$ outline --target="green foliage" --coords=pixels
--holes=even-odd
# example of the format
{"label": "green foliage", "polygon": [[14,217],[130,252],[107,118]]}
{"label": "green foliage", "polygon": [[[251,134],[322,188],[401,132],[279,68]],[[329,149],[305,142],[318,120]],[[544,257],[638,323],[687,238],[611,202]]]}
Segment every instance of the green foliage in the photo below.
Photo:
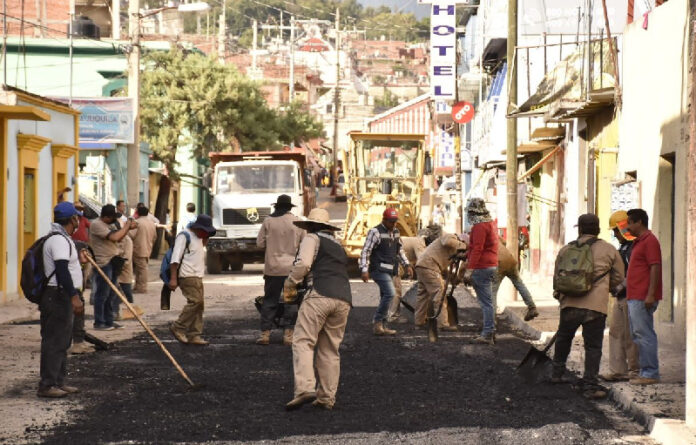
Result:
{"label": "green foliage", "polygon": [[[388,6],[370,7],[365,7],[356,0],[264,0],[260,2],[271,7],[264,6],[251,0],[228,0],[226,18],[229,34],[238,36],[242,35],[249,27],[251,19],[256,19],[259,23],[280,24],[281,16],[280,10],[283,10],[283,24],[288,25],[290,18],[288,13],[294,14],[296,19],[313,18],[334,22],[336,9],[340,9],[341,26],[350,28],[354,26],[358,29],[368,28],[367,35],[369,39],[378,39],[383,35],[394,40],[417,41],[422,41],[428,38],[429,28],[429,19],[424,19],[418,22],[413,14],[394,14]],[[240,40],[240,45],[247,47],[252,42],[248,36]]]}
{"label": "green foliage", "polygon": [[[141,129],[144,140],[149,143],[156,157],[165,163],[171,171],[175,171],[175,159],[177,148],[186,145],[192,145],[194,158],[206,158],[209,152],[231,150],[237,146],[244,150],[271,150],[280,148],[279,142],[296,141],[314,137],[321,128],[309,115],[290,116],[289,112],[279,113],[269,108],[258,84],[239,73],[234,66],[220,64],[214,58],[195,53],[186,53],[177,48],[169,52],[152,52],[143,59],[145,68],[141,80]],[[292,130],[286,127],[292,123]]]}
{"label": "green foliage", "polygon": [[285,144],[293,144],[298,145],[304,140],[317,138],[323,136],[324,131],[322,123],[318,121],[304,108],[303,104],[297,101],[293,101],[287,108],[279,113],[278,122],[279,140]]}
{"label": "green foliage", "polygon": [[380,98],[376,98],[374,104],[374,112],[378,113],[382,112],[399,105],[399,98],[389,90],[385,90],[384,95]]}

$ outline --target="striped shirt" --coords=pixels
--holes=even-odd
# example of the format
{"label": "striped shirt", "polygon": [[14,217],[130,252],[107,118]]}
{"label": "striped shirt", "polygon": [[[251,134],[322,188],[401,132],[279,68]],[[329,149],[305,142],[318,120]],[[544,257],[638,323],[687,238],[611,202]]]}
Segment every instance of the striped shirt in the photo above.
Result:
{"label": "striped shirt", "polygon": [[[360,256],[360,268],[362,272],[368,272],[369,266],[369,262],[373,249],[380,244],[381,239],[381,235],[376,227],[371,229],[370,229],[367,235],[365,243]],[[404,267],[408,267],[409,262],[400,242],[398,255],[401,263]],[[388,236],[393,240],[398,231],[395,230],[388,232]]]}

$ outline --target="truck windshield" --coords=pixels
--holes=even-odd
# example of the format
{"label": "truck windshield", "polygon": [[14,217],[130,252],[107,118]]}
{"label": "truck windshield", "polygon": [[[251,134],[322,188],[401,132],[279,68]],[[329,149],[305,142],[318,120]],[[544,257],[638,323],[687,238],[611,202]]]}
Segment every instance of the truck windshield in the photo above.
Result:
{"label": "truck windshield", "polygon": [[418,142],[404,141],[359,141],[356,154],[358,157],[358,169],[363,171],[359,172],[359,176],[366,177],[396,177],[407,178],[417,176],[419,144]]}
{"label": "truck windshield", "polygon": [[249,193],[291,193],[295,191],[297,169],[291,165],[239,165],[235,166],[222,166],[218,168],[217,175],[217,193],[236,193],[240,192]]}

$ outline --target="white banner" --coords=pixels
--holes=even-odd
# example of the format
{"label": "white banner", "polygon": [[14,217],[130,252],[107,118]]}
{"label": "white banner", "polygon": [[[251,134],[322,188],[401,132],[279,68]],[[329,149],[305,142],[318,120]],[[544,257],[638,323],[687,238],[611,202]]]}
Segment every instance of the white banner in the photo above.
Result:
{"label": "white banner", "polygon": [[456,1],[433,3],[431,11],[431,31],[430,35],[431,45],[431,68],[430,72],[431,92],[434,100],[454,100],[456,84]]}

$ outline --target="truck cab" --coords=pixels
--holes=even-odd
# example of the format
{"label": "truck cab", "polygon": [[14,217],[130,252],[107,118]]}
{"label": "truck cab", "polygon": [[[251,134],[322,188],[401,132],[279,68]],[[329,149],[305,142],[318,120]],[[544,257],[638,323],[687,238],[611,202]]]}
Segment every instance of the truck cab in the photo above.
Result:
{"label": "truck cab", "polygon": [[298,216],[305,216],[316,204],[313,177],[306,169],[304,154],[296,152],[257,152],[240,154],[226,153],[211,153],[214,171],[211,191],[212,199],[212,219],[217,232],[208,242],[207,251],[207,262],[208,272],[214,274],[230,269],[234,271],[242,270],[244,264],[264,261],[264,250],[256,246],[256,238],[263,222],[273,212],[273,205],[280,194],[289,195],[296,206],[292,211]]}

